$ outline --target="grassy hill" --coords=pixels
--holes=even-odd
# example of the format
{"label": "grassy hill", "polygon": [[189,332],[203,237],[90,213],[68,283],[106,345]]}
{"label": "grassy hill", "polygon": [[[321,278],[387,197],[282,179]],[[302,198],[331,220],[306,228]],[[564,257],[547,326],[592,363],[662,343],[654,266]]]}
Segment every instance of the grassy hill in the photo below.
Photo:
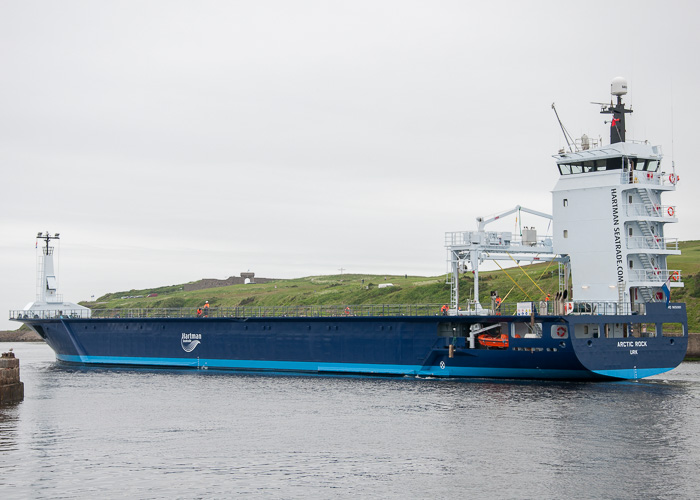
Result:
{"label": "grassy hill", "polygon": [[[442,304],[450,302],[450,290],[444,275],[428,277],[393,275],[344,274],[340,275],[317,276],[275,281],[266,284],[238,285],[185,292],[182,285],[161,286],[157,288],[110,293],[101,297],[94,302],[83,302],[87,307],[112,309],[129,308],[160,308],[199,307],[208,299],[212,307],[229,307],[243,305],[267,306],[298,305],[424,304]],[[553,295],[558,289],[557,264],[544,263],[516,268],[480,273],[480,302],[485,305],[489,303],[490,291],[495,290],[504,298],[504,304],[527,300],[541,300],[547,292]],[[680,243],[682,255],[669,257],[668,268],[681,270],[685,287],[673,289],[672,300],[687,302],[690,332],[700,332],[700,241],[689,241]],[[473,278],[471,274],[460,276],[460,295],[463,300],[473,295]],[[393,287],[380,288],[376,285],[392,282]],[[155,297],[146,297],[150,294],[159,294]]]}
{"label": "grassy hill", "polygon": [[700,332],[700,240],[692,240],[694,241],[680,242],[680,247],[682,254],[679,256],[672,256],[668,258],[668,269],[680,269],[684,288],[678,288],[672,289],[671,300],[686,303],[689,327],[690,332]]}

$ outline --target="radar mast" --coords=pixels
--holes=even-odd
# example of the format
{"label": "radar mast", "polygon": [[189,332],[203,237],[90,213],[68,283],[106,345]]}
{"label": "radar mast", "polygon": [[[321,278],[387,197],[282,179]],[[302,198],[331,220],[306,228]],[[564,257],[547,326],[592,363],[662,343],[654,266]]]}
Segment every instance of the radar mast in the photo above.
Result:
{"label": "radar mast", "polygon": [[627,94],[627,80],[623,77],[617,77],[612,80],[611,87],[611,95],[617,97],[617,103],[613,105],[612,100],[610,105],[605,105],[601,111],[602,114],[612,114],[610,133],[610,143],[613,144],[621,142],[625,142],[625,114],[632,113],[632,109],[626,109],[621,97]]}

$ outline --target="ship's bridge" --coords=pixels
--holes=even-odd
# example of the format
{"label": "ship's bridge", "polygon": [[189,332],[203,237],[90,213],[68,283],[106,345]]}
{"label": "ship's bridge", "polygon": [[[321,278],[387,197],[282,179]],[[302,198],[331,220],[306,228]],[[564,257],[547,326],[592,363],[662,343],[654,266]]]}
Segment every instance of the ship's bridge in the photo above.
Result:
{"label": "ship's bridge", "polygon": [[640,172],[656,173],[660,171],[660,165],[663,155],[660,146],[652,146],[645,142],[631,142],[617,143],[598,148],[573,152],[561,152],[554,156],[561,175],[567,175],[614,170],[629,170]]}
{"label": "ship's bridge", "polygon": [[677,211],[675,205],[663,205],[661,193],[675,190],[678,178],[672,165],[670,171],[664,171],[661,164],[663,156],[660,146],[653,146],[647,142],[625,141],[598,147],[553,155],[560,173],[560,178],[553,192],[554,231],[553,235],[555,252],[571,256],[574,291],[575,298],[615,300],[619,302],[650,302],[663,299],[662,284],[668,287],[683,286],[679,270],[667,269],[667,256],[680,254],[677,240],[665,236],[665,224],[677,222]]}

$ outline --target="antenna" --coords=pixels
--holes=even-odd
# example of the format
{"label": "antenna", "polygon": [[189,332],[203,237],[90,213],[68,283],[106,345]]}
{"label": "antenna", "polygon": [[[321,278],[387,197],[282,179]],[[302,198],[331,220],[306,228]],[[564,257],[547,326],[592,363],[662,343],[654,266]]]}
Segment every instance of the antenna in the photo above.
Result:
{"label": "antenna", "polygon": [[568,132],[565,128],[559,116],[554,103],[553,102],[551,106],[555,113],[557,119],[565,138],[566,142],[570,152],[573,152],[571,145],[573,142],[575,145],[575,142]]}
{"label": "antenna", "polygon": [[54,239],[58,239],[60,238],[60,234],[55,232],[55,236],[51,236],[48,230],[44,233],[40,232],[37,233],[37,239],[40,239],[45,240],[46,246],[44,255],[49,255],[49,246],[50,240]]}
{"label": "antenna", "polygon": [[674,134],[675,136],[674,129],[674,109],[673,100],[674,102],[673,95],[673,82],[671,79],[671,145],[672,167],[673,173],[675,176],[675,155]]}
{"label": "antenna", "polygon": [[604,123],[611,123],[610,138],[610,144],[625,142],[625,114],[632,113],[632,109],[627,109],[622,101],[622,96],[627,94],[627,82],[625,78],[621,77],[616,77],[612,80],[611,87],[611,95],[617,97],[617,103],[608,105],[602,105],[601,114],[608,114],[612,115],[612,120]]}

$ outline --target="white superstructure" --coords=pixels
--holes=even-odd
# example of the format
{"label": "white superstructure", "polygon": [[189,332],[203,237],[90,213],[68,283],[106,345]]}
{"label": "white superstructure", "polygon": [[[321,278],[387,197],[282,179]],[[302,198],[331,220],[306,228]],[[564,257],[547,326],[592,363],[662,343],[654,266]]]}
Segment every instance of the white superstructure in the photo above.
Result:
{"label": "white superstructure", "polygon": [[649,302],[662,299],[661,288],[664,283],[674,286],[682,286],[680,271],[667,269],[666,256],[680,254],[677,240],[665,237],[664,224],[676,222],[676,206],[662,204],[661,193],[675,189],[676,174],[663,171],[660,164],[662,156],[658,148],[650,145],[625,142],[591,150],[555,155],[561,176],[553,191],[553,239],[555,252],[569,256],[572,276],[573,295],[576,300],[591,301],[614,301],[628,303]]}
{"label": "white superstructure", "polygon": [[632,111],[624,108],[621,98],[626,92],[626,82],[620,78],[615,78],[610,92],[617,97],[617,104],[604,105],[602,112],[611,114],[611,145],[572,152],[560,152],[555,157],[561,176],[553,191],[553,232],[554,252],[570,257],[573,299],[579,301],[610,301],[630,305],[634,310],[637,304],[665,300],[663,287],[683,287],[680,271],[667,269],[667,256],[680,254],[677,240],[665,237],[665,224],[677,222],[676,206],[663,204],[661,197],[663,193],[675,190],[678,179],[673,169],[663,170],[661,148],[645,143],[625,140],[624,115]]}
{"label": "white superstructure", "polygon": [[28,316],[46,318],[63,315],[65,311],[70,311],[70,314],[78,314],[82,317],[90,317],[90,309],[71,302],[64,302],[62,297],[58,292],[58,282],[54,264],[54,247],[49,244],[52,239],[59,239],[58,233],[52,236],[47,230],[46,234],[39,232],[36,238],[44,241],[37,259],[37,293],[35,301],[26,305],[24,310]]}
{"label": "white superstructure", "polygon": [[[618,102],[602,105],[601,113],[611,115],[610,144],[603,146],[584,135],[580,141],[567,141],[571,150],[554,155],[561,176],[552,192],[552,216],[518,206],[489,219],[477,218],[478,231],[446,233],[446,246],[448,250],[448,282],[451,286],[451,314],[458,314],[461,308],[458,281],[459,273],[469,270],[474,274],[474,298],[462,312],[486,313],[479,302],[479,265],[484,259],[522,261],[559,261],[560,278],[556,301],[570,301],[568,311],[572,310],[574,302],[584,302],[583,310],[593,310],[592,304],[608,304],[597,309],[617,312],[642,310],[640,304],[668,300],[670,287],[683,287],[680,270],[668,270],[667,256],[680,254],[677,240],[665,237],[665,224],[677,222],[676,206],[662,204],[661,196],[665,192],[675,190],[678,179],[674,168],[665,171],[660,163],[663,157],[660,147],[637,141],[625,141],[625,115],[633,111],[625,107],[622,98],[627,92],[627,81],[619,76],[612,81],[611,92]],[[539,237],[526,227],[520,236],[507,232],[487,232],[484,225],[521,210],[552,220],[552,237]],[[537,300],[550,300],[544,292]]]}

